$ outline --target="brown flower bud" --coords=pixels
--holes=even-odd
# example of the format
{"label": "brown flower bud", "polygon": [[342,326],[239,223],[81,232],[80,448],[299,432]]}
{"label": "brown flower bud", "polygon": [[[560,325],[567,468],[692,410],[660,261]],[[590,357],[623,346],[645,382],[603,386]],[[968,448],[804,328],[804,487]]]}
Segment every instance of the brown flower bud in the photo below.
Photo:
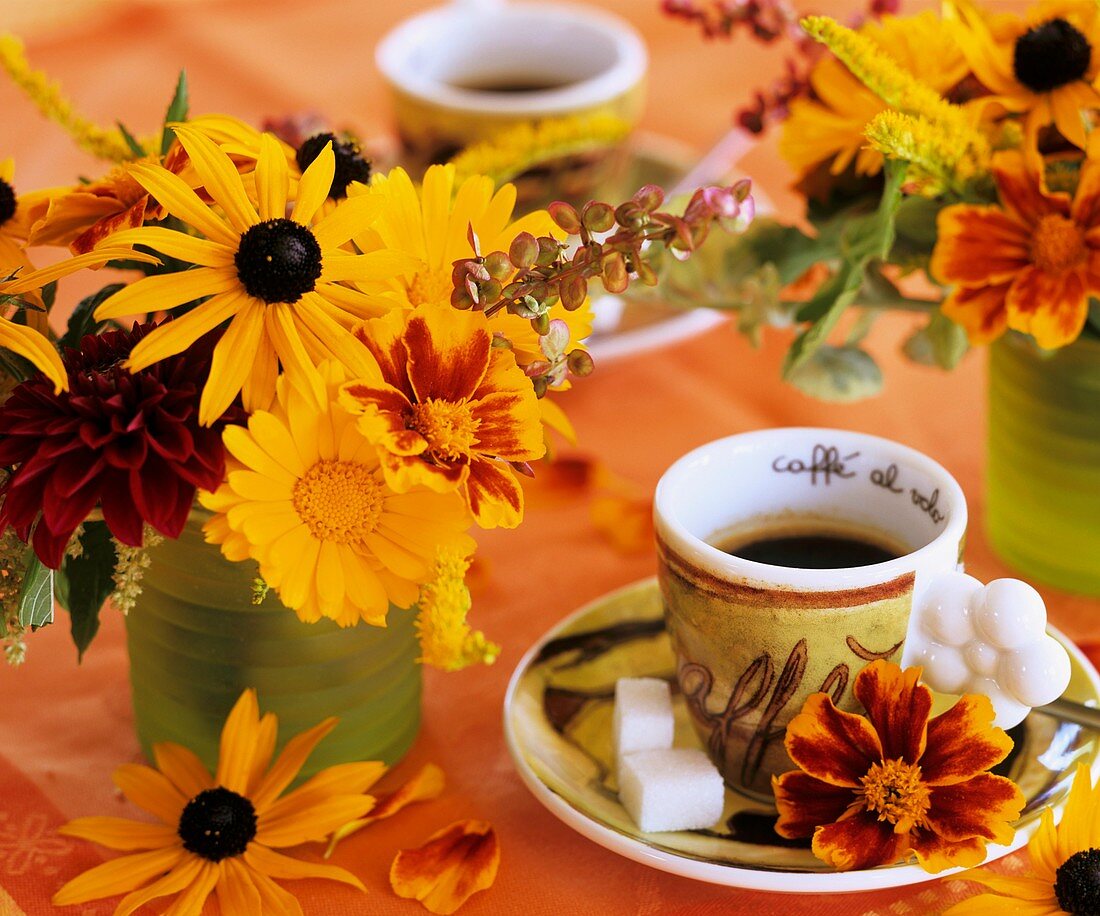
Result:
{"label": "brown flower bud", "polygon": [[576,376],[581,377],[589,375],[594,369],[594,363],[590,354],[586,350],[575,349],[569,353],[566,362],[569,372]]}
{"label": "brown flower bud", "polygon": [[591,201],[584,206],[581,218],[584,226],[589,232],[598,233],[607,232],[615,226],[615,216],[614,209],[608,204],[596,201]]}
{"label": "brown flower bud", "polygon": [[526,269],[531,267],[537,259],[540,249],[537,241],[531,233],[523,232],[515,237],[509,249],[509,256],[513,265],[519,269]]}
{"label": "brown flower bud", "polygon": [[560,285],[559,290],[562,304],[568,311],[574,311],[583,305],[588,293],[588,283],[583,277],[574,275],[563,280]]}
{"label": "brown flower bud", "polygon": [[582,226],[580,217],[576,209],[571,205],[562,201],[555,201],[549,205],[548,210],[550,216],[561,229],[570,234],[578,234]]}
{"label": "brown flower bud", "polygon": [[508,255],[503,252],[493,252],[486,257],[484,265],[487,272],[494,281],[501,281],[510,276],[514,270],[513,264]]}
{"label": "brown flower bud", "polygon": [[625,259],[621,253],[616,251],[611,251],[604,254],[602,261],[602,282],[606,290],[611,293],[620,293],[626,290],[629,284],[629,274],[626,267]]}
{"label": "brown flower bud", "polygon": [[664,200],[664,192],[659,186],[653,185],[646,185],[637,191],[632,199],[644,213],[651,213],[655,211],[660,207]]}

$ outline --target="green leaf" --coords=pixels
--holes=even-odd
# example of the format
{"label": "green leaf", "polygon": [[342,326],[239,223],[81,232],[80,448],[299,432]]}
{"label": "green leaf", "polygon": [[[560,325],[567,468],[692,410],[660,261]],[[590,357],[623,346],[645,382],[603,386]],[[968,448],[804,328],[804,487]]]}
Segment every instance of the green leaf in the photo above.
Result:
{"label": "green leaf", "polygon": [[867,275],[868,267],[873,261],[884,261],[887,257],[895,240],[894,219],[902,198],[902,186],[905,175],[905,165],[897,161],[886,161],[886,184],[878,207],[874,213],[847,221],[841,236],[841,264],[836,272],[798,312],[798,320],[812,323],[795,340],[787,354],[782,375],[787,379],[824,343],[846,309],[856,301]]}
{"label": "green leaf", "polygon": [[1095,336],[1100,334],[1100,300],[1091,297],[1089,301],[1088,322],[1087,327],[1091,328]]}
{"label": "green leaf", "polygon": [[869,354],[855,346],[848,345],[837,347],[822,345],[788,377],[788,381],[806,394],[821,400],[837,402],[850,402],[873,396],[881,390],[883,380],[881,371]]}
{"label": "green leaf", "polygon": [[126,143],[135,157],[140,158],[146,157],[147,153],[140,143],[128,130],[120,120],[116,124]]}
{"label": "green leaf", "polygon": [[42,287],[39,293],[45,308],[48,312],[53,306],[56,298],[57,288],[57,281],[52,281]]}
{"label": "green leaf", "polygon": [[111,284],[104,287],[97,292],[83,299],[75,308],[68,322],[67,329],[58,341],[60,348],[68,347],[77,348],[82,338],[86,335],[95,333],[99,325],[94,318],[94,313],[101,303],[112,295],[125,287],[125,284]]}
{"label": "green leaf", "polygon": [[70,614],[71,633],[80,661],[97,633],[100,625],[99,614],[103,605],[115,588],[113,575],[117,561],[116,548],[107,525],[101,521],[85,522],[80,541],[82,551],[79,557],[66,557],[58,579],[58,601]]}
{"label": "green leaf", "polygon": [[161,138],[161,147],[160,152],[161,156],[166,155],[171,145],[174,135],[168,124],[186,120],[189,112],[189,97],[186,70],[181,70],[177,82],[174,94],[166,113]]}
{"label": "green leaf", "polygon": [[23,627],[34,629],[52,623],[54,614],[54,571],[43,565],[33,551],[28,551],[28,564],[25,572],[19,597],[18,611],[19,621]]}
{"label": "green leaf", "polygon": [[925,365],[936,366],[949,370],[954,368],[968,349],[968,342],[965,330],[938,311],[932,314],[927,325],[917,330],[905,343],[903,347],[905,354],[914,361]]}

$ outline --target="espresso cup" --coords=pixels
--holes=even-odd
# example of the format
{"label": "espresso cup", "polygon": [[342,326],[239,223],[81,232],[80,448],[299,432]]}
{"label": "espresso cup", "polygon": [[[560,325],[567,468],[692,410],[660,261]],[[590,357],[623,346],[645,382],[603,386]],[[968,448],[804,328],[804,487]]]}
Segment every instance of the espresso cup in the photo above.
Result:
{"label": "espresso cup", "polygon": [[[787,428],[746,433],[703,445],[672,464],[656,489],[655,516],[660,582],[679,683],[698,734],[730,787],[761,800],[771,800],[771,777],[793,768],[784,748],[785,727],[813,692],[826,692],[842,710],[858,709],[851,688],[860,669],[877,659],[923,664],[925,682],[946,692],[985,692],[992,698],[1000,720],[1020,721],[1031,706],[1054,700],[1068,684],[1069,664],[1064,649],[1045,633],[1045,609],[1036,591],[1012,579],[984,585],[959,571],[967,523],[967,505],[959,484],[941,465],[912,448],[870,435],[831,429]],[[743,558],[714,545],[815,533],[875,545],[888,553],[883,561],[843,568],[798,568]]]}
{"label": "espresso cup", "polygon": [[[626,21],[603,11],[582,5],[494,0],[457,0],[405,20],[383,38],[376,50],[376,63],[391,89],[396,126],[407,160],[412,166],[444,161],[474,143],[492,138],[510,127],[547,118],[612,116],[633,127],[643,108],[647,53],[641,37]],[[541,175],[542,191],[575,197],[605,176],[600,164],[610,157],[611,149],[560,164],[552,175]]]}

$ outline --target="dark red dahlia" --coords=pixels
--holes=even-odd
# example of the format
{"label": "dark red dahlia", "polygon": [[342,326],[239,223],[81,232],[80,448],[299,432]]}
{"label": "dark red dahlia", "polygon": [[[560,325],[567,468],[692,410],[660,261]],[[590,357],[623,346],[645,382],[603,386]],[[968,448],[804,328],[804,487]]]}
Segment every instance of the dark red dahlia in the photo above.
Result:
{"label": "dark red dahlia", "polygon": [[0,466],[10,471],[0,490],[0,532],[11,526],[24,541],[31,541],[38,558],[51,568],[58,568],[75,529],[98,505],[112,534],[124,544],[140,546],[145,522],[169,538],[180,536],[198,487],[214,490],[222,480],[226,460],[220,432],[224,424],[241,418],[228,415],[209,429],[198,423],[198,406],[219,331],[207,335],[183,353],[132,374],[121,365],[137,343],[157,326],[152,323],[83,337],[79,349],[68,349],[63,357],[70,389],[55,395],[52,383],[40,374],[17,386],[0,408]]}

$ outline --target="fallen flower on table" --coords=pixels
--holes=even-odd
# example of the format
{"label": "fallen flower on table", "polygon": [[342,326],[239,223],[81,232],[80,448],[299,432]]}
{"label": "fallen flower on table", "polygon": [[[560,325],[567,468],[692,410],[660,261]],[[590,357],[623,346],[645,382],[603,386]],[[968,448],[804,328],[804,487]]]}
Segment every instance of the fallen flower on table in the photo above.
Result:
{"label": "fallen flower on table", "polygon": [[1043,810],[1039,827],[1028,843],[1027,850],[1030,869],[1024,874],[1017,876],[998,875],[988,871],[974,870],[955,876],[958,880],[971,881],[984,885],[996,893],[983,893],[964,900],[947,910],[943,916],[981,916],[985,914],[1020,913],[1030,916],[1055,916],[1062,913],[1086,914],[1100,912],[1100,781],[1093,787],[1088,765],[1079,762],[1061,821],[1056,827],[1050,806]]}
{"label": "fallen flower on table", "polygon": [[1007,756],[1014,743],[1003,730],[992,726],[994,710],[987,696],[967,694],[940,716],[929,719],[933,693],[919,681],[921,668],[902,668],[880,659],[865,667],[856,677],[853,693],[866,711],[866,717],[838,710],[827,693],[814,693],[788,727],[784,746],[798,768],[772,780],[780,817],[775,828],[783,838],[811,837],[813,854],[839,870],[870,868],[902,861],[914,854],[923,869],[935,873],[950,867],[979,865],[986,856],[986,841],[1009,844],[1026,798],[1013,781],[987,772]]}
{"label": "fallen flower on table", "polygon": [[398,896],[417,900],[432,913],[448,916],[456,911],[474,894],[491,886],[496,878],[500,859],[500,849],[496,834],[491,825],[483,821],[467,820],[454,823],[432,835],[425,844],[414,850],[401,850],[395,858],[390,871],[391,886]]}
{"label": "fallen flower on table", "polygon": [[369,812],[376,800],[365,793],[386,771],[381,762],[350,763],[328,768],[287,794],[283,794],[319,742],[337,725],[332,717],[291,739],[272,763],[277,734],[277,718],[269,712],[261,717],[255,691],[246,690],[232,709],[223,728],[217,772],[212,776],[193,752],[171,742],[154,746],[157,768],[126,763],[115,771],[114,782],[129,799],[156,816],[161,823],[147,823],[112,817],[83,817],[66,824],[59,832],[132,853],[101,864],[66,883],[55,895],[52,903],[62,907],[124,894],[114,916],[127,916],[155,899],[178,895],[170,911],[176,916],[198,916],[212,892],[223,914],[267,913],[302,914],[298,901],[272,879],[317,878],[338,881],[365,890],[358,878],[340,867],[294,859],[274,850],[324,840],[342,825]]}
{"label": "fallen flower on table", "polygon": [[374,807],[364,816],[342,826],[334,833],[325,854],[326,858],[330,857],[339,842],[350,835],[379,820],[392,816],[405,807],[413,803],[435,799],[442,793],[445,783],[444,773],[441,768],[433,764],[427,764],[397,789],[389,794],[377,796]]}

